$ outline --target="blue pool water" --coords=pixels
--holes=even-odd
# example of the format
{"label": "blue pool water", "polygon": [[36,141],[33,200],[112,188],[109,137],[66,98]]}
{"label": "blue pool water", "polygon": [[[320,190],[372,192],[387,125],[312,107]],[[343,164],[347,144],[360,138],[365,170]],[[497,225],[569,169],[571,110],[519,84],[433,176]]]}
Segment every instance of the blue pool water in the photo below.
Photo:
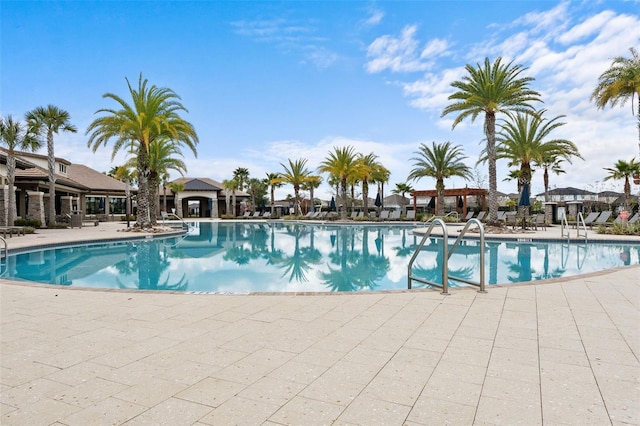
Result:
{"label": "blue pool water", "polygon": [[[269,222],[242,222],[194,222],[188,235],[179,237],[71,246],[13,254],[9,256],[3,278],[69,286],[128,289],[242,293],[253,292],[320,292],[407,289],[407,264],[421,238],[413,234],[414,226],[369,224],[347,226],[343,225]],[[563,277],[640,263],[640,244],[599,244],[487,241],[485,255],[487,284],[505,284]],[[477,241],[464,242],[451,257],[448,267],[451,275],[475,280],[479,280],[479,251]],[[430,239],[414,264],[414,275],[435,282],[441,281],[439,240]],[[415,281],[412,288],[420,288]]]}

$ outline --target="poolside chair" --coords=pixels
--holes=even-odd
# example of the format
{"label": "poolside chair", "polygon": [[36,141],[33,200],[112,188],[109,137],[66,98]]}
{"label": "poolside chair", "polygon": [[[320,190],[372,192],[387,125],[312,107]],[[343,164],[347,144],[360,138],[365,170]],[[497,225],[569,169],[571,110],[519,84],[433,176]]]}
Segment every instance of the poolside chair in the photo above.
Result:
{"label": "poolside chair", "polygon": [[266,212],[261,216],[266,219],[266,218],[270,218],[271,217],[271,213],[268,211]]}
{"label": "poolside chair", "polygon": [[635,224],[640,218],[640,213],[636,212],[628,221],[628,224]]}
{"label": "poolside chair", "polygon": [[597,212],[590,212],[584,220],[585,225],[592,227],[593,223],[599,215],[601,213]]}
{"label": "poolside chair", "polygon": [[364,211],[360,211],[359,213],[358,211],[357,217],[360,218],[364,218]]}
{"label": "poolside chair", "polygon": [[389,213],[391,213],[387,210],[382,210],[378,219],[380,221],[384,221],[389,220]]}
{"label": "poolside chair", "polygon": [[256,211],[249,217],[254,218],[259,218],[261,214],[261,212],[260,211]]}
{"label": "poolside chair", "polygon": [[377,216],[377,212],[373,211],[369,213],[369,217],[371,220],[375,220]]}
{"label": "poolside chair", "polygon": [[396,221],[400,219],[400,215],[401,211],[399,210],[393,210],[390,215],[389,219],[393,221]]}
{"label": "poolside chair", "polygon": [[511,226],[513,230],[515,228],[517,224],[517,216],[516,212],[507,212],[505,215],[505,221],[507,226]]}
{"label": "poolside chair", "polygon": [[506,220],[506,211],[498,211],[498,213],[497,218],[498,222],[502,222]]}
{"label": "poolside chair", "polygon": [[407,211],[406,220],[409,221],[415,221],[415,210],[409,210]]}
{"label": "poolside chair", "polygon": [[240,217],[240,218],[245,219],[246,219],[250,218],[251,214],[251,212],[249,211],[245,211],[243,215],[241,216]]}
{"label": "poolside chair", "polygon": [[532,225],[536,231],[539,227],[546,231],[546,219],[544,214],[538,214],[534,215],[532,221]]}
{"label": "poolside chair", "polygon": [[606,223],[610,217],[612,213],[611,211],[603,211],[593,223],[591,226],[596,225],[606,225]]}
{"label": "poolside chair", "polygon": [[480,211],[476,217],[474,218],[482,222],[485,216],[486,212],[487,211]]}
{"label": "poolside chair", "polygon": [[473,210],[470,210],[467,214],[463,219],[464,222],[465,220],[465,222],[472,218],[473,218],[474,212]]}
{"label": "poolside chair", "polygon": [[350,218],[352,219],[356,219],[358,212],[354,210],[351,213],[351,214]]}

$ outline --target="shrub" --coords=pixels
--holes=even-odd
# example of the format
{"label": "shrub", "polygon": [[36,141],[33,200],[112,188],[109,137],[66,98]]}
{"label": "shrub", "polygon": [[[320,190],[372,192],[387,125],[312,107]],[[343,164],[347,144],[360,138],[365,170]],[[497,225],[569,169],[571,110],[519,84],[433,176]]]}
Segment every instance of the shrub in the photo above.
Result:
{"label": "shrub", "polygon": [[636,235],[640,236],[640,224],[638,223],[633,224],[619,223],[614,223],[609,226],[600,225],[597,229],[597,233],[601,234],[622,235]]}
{"label": "shrub", "polygon": [[34,219],[17,219],[13,222],[15,226],[19,226],[37,228],[41,228],[42,224],[40,220]]}

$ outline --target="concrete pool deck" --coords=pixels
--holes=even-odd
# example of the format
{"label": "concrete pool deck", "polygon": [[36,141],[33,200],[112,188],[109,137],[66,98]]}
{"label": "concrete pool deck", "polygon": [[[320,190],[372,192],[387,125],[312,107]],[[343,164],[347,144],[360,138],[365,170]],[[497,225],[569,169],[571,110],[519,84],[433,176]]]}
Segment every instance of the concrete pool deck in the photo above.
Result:
{"label": "concrete pool deck", "polygon": [[[362,294],[276,295],[227,296],[90,290],[0,282],[0,424],[9,425],[165,424],[170,425],[440,425],[587,424],[640,425],[640,266],[631,266],[596,274],[533,284],[490,287],[486,295],[471,289],[453,289],[448,297],[435,291],[387,292]],[[102,223],[97,227],[63,230],[48,230],[7,240],[10,249],[67,242],[130,237],[119,223]],[[542,231],[499,236],[507,238],[560,238],[559,226]],[[588,239],[626,239],[589,232]]]}

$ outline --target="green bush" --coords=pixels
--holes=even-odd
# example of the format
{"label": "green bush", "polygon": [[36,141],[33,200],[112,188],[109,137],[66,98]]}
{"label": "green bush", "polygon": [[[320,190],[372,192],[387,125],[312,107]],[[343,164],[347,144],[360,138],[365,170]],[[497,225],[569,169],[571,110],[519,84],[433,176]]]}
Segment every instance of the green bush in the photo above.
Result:
{"label": "green bush", "polygon": [[17,219],[13,222],[15,226],[19,226],[37,228],[41,228],[42,224],[40,220],[34,219]]}
{"label": "green bush", "polygon": [[600,225],[597,229],[597,233],[601,234],[622,235],[635,235],[640,236],[640,224],[638,223],[633,224],[619,223],[614,223],[609,226]]}

